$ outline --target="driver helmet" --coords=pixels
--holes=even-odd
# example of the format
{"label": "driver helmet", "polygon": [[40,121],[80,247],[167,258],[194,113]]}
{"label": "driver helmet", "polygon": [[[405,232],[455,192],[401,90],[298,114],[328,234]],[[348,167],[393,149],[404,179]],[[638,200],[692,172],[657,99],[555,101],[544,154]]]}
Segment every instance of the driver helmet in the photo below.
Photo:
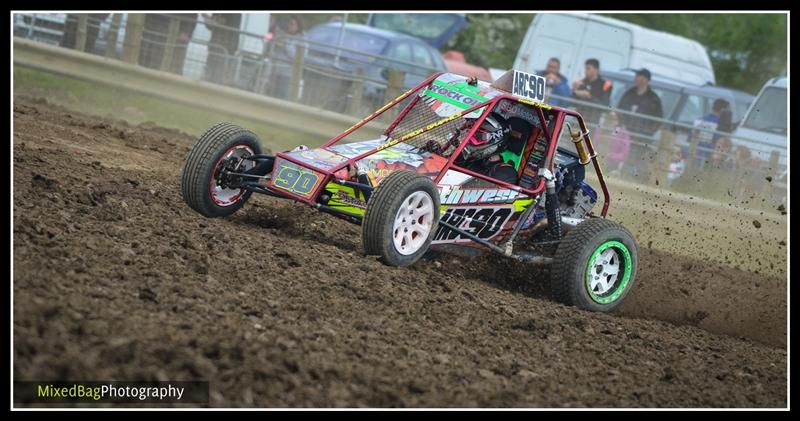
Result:
{"label": "driver helmet", "polygon": [[[506,119],[495,113],[491,113],[468,140],[463,150],[463,156],[465,160],[470,161],[485,159],[497,153],[503,152],[506,145],[506,141],[510,135],[511,129]],[[478,119],[472,119],[472,123],[468,121],[468,126],[474,123]]]}

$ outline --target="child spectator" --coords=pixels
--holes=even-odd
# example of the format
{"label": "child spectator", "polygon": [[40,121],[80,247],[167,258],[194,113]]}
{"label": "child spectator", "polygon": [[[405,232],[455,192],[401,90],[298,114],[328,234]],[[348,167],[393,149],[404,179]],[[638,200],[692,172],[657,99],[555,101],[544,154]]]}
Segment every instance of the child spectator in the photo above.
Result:
{"label": "child spectator", "polygon": [[681,147],[675,146],[673,150],[673,153],[669,167],[669,170],[667,176],[667,181],[668,185],[671,185],[683,175],[685,168],[685,161],[683,157],[683,152]]}
{"label": "child spectator", "polygon": [[630,134],[622,123],[620,116],[611,111],[608,115],[610,126],[612,131],[609,146],[609,152],[605,159],[608,164],[608,168],[611,168],[611,175],[619,175],[625,162],[628,158],[630,150]]}
{"label": "child spectator", "polygon": [[721,137],[714,142],[714,151],[709,159],[709,163],[712,168],[719,169],[728,170],[732,168],[734,164],[733,160],[731,156],[731,151],[733,146],[729,137]]}
{"label": "child spectator", "polygon": [[720,122],[720,117],[723,110],[729,107],[729,103],[722,99],[716,99],[713,104],[711,112],[699,119],[695,120],[694,125],[696,128],[704,130],[693,130],[689,132],[688,142],[691,143],[694,137],[698,137],[698,146],[696,154],[697,159],[696,166],[701,167],[709,158],[713,149],[713,143],[719,136],[714,135],[711,131],[716,131]]}

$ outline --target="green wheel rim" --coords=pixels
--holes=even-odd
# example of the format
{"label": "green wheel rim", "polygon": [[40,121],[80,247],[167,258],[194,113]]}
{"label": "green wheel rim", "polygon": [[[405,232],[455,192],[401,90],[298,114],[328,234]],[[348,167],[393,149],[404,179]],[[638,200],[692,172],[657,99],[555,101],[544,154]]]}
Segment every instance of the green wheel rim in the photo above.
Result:
{"label": "green wheel rim", "polygon": [[[600,304],[609,304],[615,302],[622,294],[626,289],[631,277],[632,271],[632,261],[631,254],[627,246],[620,242],[615,240],[610,240],[603,243],[592,253],[587,264],[585,280],[586,289],[592,300]],[[595,270],[598,263],[598,259],[602,253],[611,248],[615,250],[617,256],[623,261],[618,265],[622,272],[621,277],[618,275],[614,285],[607,291],[601,294],[596,293],[591,286],[592,279],[596,275]]]}

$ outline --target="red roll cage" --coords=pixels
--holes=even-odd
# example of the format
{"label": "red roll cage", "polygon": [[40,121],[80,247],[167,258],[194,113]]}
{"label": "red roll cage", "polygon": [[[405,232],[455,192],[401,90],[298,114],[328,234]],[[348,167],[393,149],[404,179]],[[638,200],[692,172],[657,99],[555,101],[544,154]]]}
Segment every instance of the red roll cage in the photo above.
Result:
{"label": "red roll cage", "polygon": [[[501,181],[456,165],[455,160],[461,153],[466,144],[466,139],[471,138],[498,102],[505,99],[530,105],[535,107],[544,135],[548,142],[548,147],[545,162],[548,169],[554,173],[553,156],[558,143],[552,140],[559,138],[564,120],[570,116],[575,117],[578,122],[589,157],[592,162],[604,195],[604,202],[601,215],[606,217],[610,201],[610,195],[593,145],[589,136],[589,132],[582,117],[575,111],[555,106],[537,103],[511,94],[505,93],[447,117],[441,119],[395,139],[388,138],[384,144],[351,158],[330,169],[313,168],[314,171],[324,174],[325,178],[308,197],[302,197],[283,190],[279,193],[290,196],[296,200],[312,205],[322,188],[335,177],[335,173],[377,152],[409,140],[450,121],[461,117],[481,108],[486,108],[458,146],[451,154],[446,164],[433,181],[437,184],[448,170],[454,167],[458,171],[482,179],[509,189],[522,192],[532,197],[540,195],[545,189],[545,179],[541,179],[538,185],[530,189]],[[444,73],[439,72],[434,74],[417,86],[407,91],[343,132],[327,141],[322,147],[326,148],[335,144],[420,90],[426,87]],[[383,133],[386,137],[402,121],[420,98],[416,96],[393,120]],[[557,112],[552,134],[548,129],[547,120],[544,115],[543,109]],[[275,158],[287,160],[302,167],[308,166],[284,153],[278,153]],[[340,182],[346,180],[334,180]]]}

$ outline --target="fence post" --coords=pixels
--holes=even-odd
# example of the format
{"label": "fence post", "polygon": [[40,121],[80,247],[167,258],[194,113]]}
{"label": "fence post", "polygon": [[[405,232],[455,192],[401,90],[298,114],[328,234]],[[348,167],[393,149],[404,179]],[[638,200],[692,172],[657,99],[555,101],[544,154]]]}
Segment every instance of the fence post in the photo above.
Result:
{"label": "fence post", "polygon": [[779,151],[775,150],[772,150],[770,156],[768,163],[769,161],[769,166],[768,170],[770,171],[770,175],[776,175],[777,170],[779,166],[779,161],[780,155]]}
{"label": "fence post", "polygon": [[105,57],[116,57],[116,48],[118,37],[121,21],[122,14],[118,13],[114,13],[112,17],[111,23],[109,29],[106,40],[106,46]]}
{"label": "fence post", "polygon": [[403,72],[393,69],[388,71],[388,84],[384,96],[384,103],[387,103],[399,96],[402,91],[405,75]]}
{"label": "fence post", "polygon": [[295,102],[299,101],[300,87],[302,81],[303,71],[303,63],[305,52],[305,45],[298,45],[296,48],[294,63],[292,69],[292,78],[290,83],[289,100]]}
{"label": "fence post", "polygon": [[351,115],[357,115],[361,110],[362,99],[363,95],[364,81],[364,72],[363,68],[358,68],[356,72],[356,78],[355,82],[353,86],[352,98],[348,105],[347,113]]}
{"label": "fence post", "polygon": [[76,35],[75,42],[75,49],[78,51],[85,51],[87,37],[88,15],[86,14],[79,14],[78,19]]}
{"label": "fence post", "polygon": [[[388,103],[394,99],[402,93],[404,83],[405,75],[403,72],[393,69],[388,71],[388,80],[387,87],[384,93],[384,104]],[[393,109],[386,111],[384,115],[390,119],[394,118],[399,111],[397,107],[393,107]]]}
{"label": "fence post", "polygon": [[[666,182],[665,176],[668,174],[670,164],[670,160],[672,156],[671,150],[675,139],[675,133],[670,130],[662,129],[661,134],[661,138],[658,145],[656,158],[654,167],[657,171],[650,171],[650,184],[655,184],[656,180],[660,183]],[[662,180],[659,180],[659,176],[661,176]]]}
{"label": "fence post", "polygon": [[779,166],[779,161],[780,155],[779,151],[773,150],[770,154],[768,165],[763,171],[763,175],[772,177],[772,182],[762,183],[762,197],[770,197],[773,190],[774,183],[778,182],[777,177],[777,170]]}
{"label": "fence post", "polygon": [[161,61],[160,70],[164,71],[168,71],[171,69],[172,65],[175,47],[178,37],[180,21],[173,17],[169,17],[169,24],[168,26],[166,43],[163,56],[162,55]]}
{"label": "fence post", "polygon": [[690,142],[688,154],[687,159],[687,168],[691,170],[694,174],[700,167],[697,160],[697,152],[699,144],[700,139],[699,132],[694,135],[692,141]]}
{"label": "fence post", "polygon": [[123,61],[133,64],[137,64],[141,45],[142,31],[143,33],[145,14],[128,14],[124,44],[123,49]]}

